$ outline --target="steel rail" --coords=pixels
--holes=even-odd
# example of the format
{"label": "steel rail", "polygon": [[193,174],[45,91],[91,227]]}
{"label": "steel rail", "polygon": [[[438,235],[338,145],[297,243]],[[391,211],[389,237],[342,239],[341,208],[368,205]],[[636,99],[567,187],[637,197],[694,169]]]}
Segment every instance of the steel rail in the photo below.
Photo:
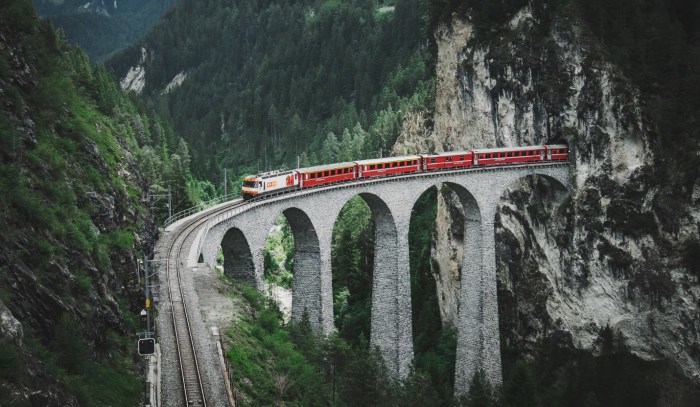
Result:
{"label": "steel rail", "polygon": [[[177,348],[186,405],[206,407],[206,403],[187,311],[183,296],[180,275],[180,263],[185,242],[203,224],[203,232],[198,242],[192,242],[198,245],[198,256],[201,251],[204,239],[210,228],[226,219],[252,209],[269,205],[281,201],[307,195],[322,193],[329,190],[355,188],[371,185],[381,184],[408,178],[434,178],[460,174],[468,172],[503,171],[510,169],[526,167],[559,167],[568,166],[568,161],[563,162],[546,162],[528,164],[506,165],[496,165],[484,167],[475,167],[436,171],[427,171],[351,180],[344,182],[262,196],[245,201],[231,201],[225,206],[209,212],[196,212],[192,214],[197,216],[180,227],[169,248],[168,257],[171,260],[176,244],[180,242],[174,259],[175,269],[175,276],[171,278],[170,271],[171,261],[166,262],[166,271],[175,338]],[[188,393],[188,387],[193,388],[200,396],[196,401],[191,393]],[[173,281],[177,284],[178,300],[174,300],[173,289]],[[185,325],[178,325],[176,319],[182,319]],[[181,345],[181,335],[186,343]],[[197,377],[186,379],[187,375]],[[191,360],[183,362],[183,357]],[[178,329],[182,331],[178,336]]]}
{"label": "steel rail", "polygon": [[[166,278],[168,282],[168,289],[171,308],[174,338],[175,338],[184,396],[186,406],[191,407],[199,406],[203,407],[207,406],[205,393],[201,378],[197,353],[194,343],[191,326],[183,293],[180,275],[180,260],[185,243],[192,233],[208,220],[207,216],[214,215],[229,210],[241,203],[237,202],[232,205],[207,213],[202,214],[188,224],[175,235],[169,248],[168,255],[169,260],[166,264]],[[171,264],[174,264],[174,273],[171,273]],[[176,250],[176,256],[172,257]]]}

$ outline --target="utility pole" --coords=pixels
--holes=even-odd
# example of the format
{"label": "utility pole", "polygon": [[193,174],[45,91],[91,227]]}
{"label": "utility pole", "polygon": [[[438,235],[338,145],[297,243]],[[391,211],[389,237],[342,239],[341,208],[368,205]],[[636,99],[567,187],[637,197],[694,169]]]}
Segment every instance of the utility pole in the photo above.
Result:
{"label": "utility pole", "polygon": [[225,167],[224,170],[224,196],[225,198],[228,194],[227,189],[227,172]]}
{"label": "utility pole", "polygon": [[297,156],[297,169],[301,168],[300,167],[300,158],[298,154]]}
{"label": "utility pole", "polygon": [[380,146],[380,158],[383,158],[383,150]]}
{"label": "utility pole", "polygon": [[172,218],[172,200],[171,187],[169,184],[168,191],[168,204],[169,214],[169,218]]}
{"label": "utility pole", "polygon": [[146,334],[145,338],[150,338],[151,336],[150,320],[151,316],[150,307],[150,294],[149,273],[148,260],[146,256],[144,256],[144,270],[145,290],[145,294],[146,298],[145,302],[146,308],[146,321],[147,325]]}

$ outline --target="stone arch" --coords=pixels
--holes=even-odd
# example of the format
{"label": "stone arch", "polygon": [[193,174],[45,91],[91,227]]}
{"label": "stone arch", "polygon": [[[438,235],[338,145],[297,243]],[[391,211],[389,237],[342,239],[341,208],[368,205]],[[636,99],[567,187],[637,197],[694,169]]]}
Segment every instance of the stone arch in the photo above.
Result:
{"label": "stone arch", "polygon": [[[369,206],[374,224],[374,251],[372,283],[372,297],[370,331],[370,347],[379,347],[389,372],[393,375],[400,375],[400,367],[402,363],[409,364],[413,352],[406,358],[401,349],[407,344],[402,344],[403,336],[401,332],[403,323],[405,318],[402,313],[399,296],[398,238],[396,220],[386,201],[379,196],[368,192],[356,194]],[[410,330],[410,302],[407,312],[409,318],[408,323]],[[343,206],[352,198],[356,195],[348,197]],[[409,332],[408,341],[409,348],[411,338]]]}
{"label": "stone arch", "polygon": [[294,272],[292,306],[292,320],[300,321],[305,311],[312,326],[316,329],[323,327],[322,298],[322,289],[321,278],[322,272],[321,251],[317,232],[308,214],[299,208],[291,207],[282,211],[290,225],[294,241]]}
{"label": "stone arch", "polygon": [[255,269],[252,254],[248,240],[244,234],[240,229],[234,227],[226,231],[221,242],[221,246],[224,258],[224,274],[241,281],[254,285],[256,285]]}
{"label": "stone arch", "polygon": [[[450,189],[457,197],[463,214],[463,234],[461,268],[458,293],[458,312],[456,324],[457,332],[457,341],[455,367],[455,392],[461,395],[461,389],[466,389],[474,374],[482,367],[484,352],[481,344],[483,335],[481,328],[483,324],[484,316],[482,308],[482,259],[483,254],[482,243],[482,212],[475,196],[467,187],[454,182],[444,182],[429,187],[443,185]],[[418,196],[422,196],[428,188]],[[416,203],[418,198],[413,203],[412,208]]]}
{"label": "stone arch", "polygon": [[[460,329],[476,322],[480,332],[476,335],[466,332],[465,334],[459,333],[455,382],[455,393],[459,395],[467,392],[473,376],[478,370],[482,370],[492,385],[499,386],[502,382],[502,372],[500,348],[499,313],[497,296],[496,247],[495,224],[497,209],[507,189],[521,180],[527,178],[544,181],[548,185],[559,191],[567,191],[569,183],[568,174],[558,169],[551,171],[538,171],[512,172],[508,174],[501,174],[501,179],[493,184],[475,186],[475,195],[481,211],[481,263],[478,290],[474,293],[478,299],[476,304],[471,302],[469,293],[465,297],[467,305],[461,304],[460,313]],[[462,318],[462,314],[468,314],[475,304],[479,311],[471,317]]]}

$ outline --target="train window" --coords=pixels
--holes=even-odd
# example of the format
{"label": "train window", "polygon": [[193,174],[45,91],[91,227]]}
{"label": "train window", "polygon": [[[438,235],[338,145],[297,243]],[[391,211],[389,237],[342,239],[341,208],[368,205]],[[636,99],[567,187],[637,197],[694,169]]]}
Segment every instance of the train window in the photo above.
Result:
{"label": "train window", "polygon": [[436,159],[435,158],[431,158],[430,162],[433,163],[437,162],[436,161]]}

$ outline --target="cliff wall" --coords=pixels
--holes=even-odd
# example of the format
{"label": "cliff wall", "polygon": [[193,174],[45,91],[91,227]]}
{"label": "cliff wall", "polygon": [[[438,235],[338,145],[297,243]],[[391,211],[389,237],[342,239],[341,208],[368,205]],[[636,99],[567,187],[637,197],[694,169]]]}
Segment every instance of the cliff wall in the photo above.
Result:
{"label": "cliff wall", "polygon": [[[393,148],[398,152],[561,143],[569,144],[575,189],[569,195],[538,178],[525,179],[506,193],[496,216],[497,261],[499,284],[499,310],[503,344],[530,356],[543,339],[559,333],[571,347],[597,352],[599,332],[607,325],[620,332],[631,352],[646,360],[671,359],[690,377],[700,377],[700,288],[688,248],[697,247],[700,213],[697,203],[700,196],[699,181],[669,197],[665,184],[675,182],[664,177],[656,139],[664,133],[646,118],[640,95],[615,65],[610,64],[575,17],[556,17],[549,21],[526,6],[493,38],[477,37],[470,20],[457,17],[439,27],[435,35],[438,48],[435,110],[433,129],[416,130],[415,122],[430,122],[430,117],[408,117],[407,128]],[[451,191],[444,186],[439,195],[433,254],[443,323],[456,324],[462,241],[459,225],[464,215]]]}

